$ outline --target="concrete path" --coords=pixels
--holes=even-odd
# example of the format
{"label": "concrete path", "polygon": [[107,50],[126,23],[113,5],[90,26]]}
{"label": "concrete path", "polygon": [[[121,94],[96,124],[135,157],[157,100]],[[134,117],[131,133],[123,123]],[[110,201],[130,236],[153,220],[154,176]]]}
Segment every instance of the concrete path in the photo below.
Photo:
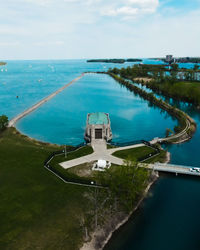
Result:
{"label": "concrete path", "polygon": [[117,151],[125,150],[135,148],[146,146],[145,144],[141,143],[140,144],[130,145],[131,146],[120,147],[108,149],[107,150],[109,154],[112,154]]}
{"label": "concrete path", "polygon": [[69,83],[65,85],[53,93],[49,95],[49,96],[43,99],[39,102],[34,105],[30,108],[26,110],[12,119],[12,120],[9,121],[8,127],[13,127],[17,121],[21,119],[22,118],[35,110],[48,101],[64,90],[64,89],[68,87],[77,81],[81,79],[84,75],[84,73],[82,74],[78,77],[73,80]]}
{"label": "concrete path", "polygon": [[[198,176],[200,177],[200,168],[196,168],[194,169],[194,167],[190,166],[177,165],[171,164],[160,163],[158,162],[159,163],[149,164],[143,163],[139,163],[139,166],[142,167],[149,169],[150,169],[161,172],[175,173],[176,175],[179,174],[191,175]],[[198,169],[198,171],[196,170],[195,169]]]}
{"label": "concrete path", "polygon": [[96,161],[100,159],[104,160],[109,161],[114,164],[118,165],[122,165],[124,161],[123,159],[116,157],[112,155],[113,153],[120,150],[124,150],[134,148],[145,146],[145,144],[138,144],[130,146],[125,147],[121,147],[117,148],[107,149],[107,145],[105,141],[106,140],[94,140],[91,144],[92,147],[94,151],[92,154],[78,158],[60,163],[61,166],[65,169],[66,169],[79,165],[90,162],[92,162]]}

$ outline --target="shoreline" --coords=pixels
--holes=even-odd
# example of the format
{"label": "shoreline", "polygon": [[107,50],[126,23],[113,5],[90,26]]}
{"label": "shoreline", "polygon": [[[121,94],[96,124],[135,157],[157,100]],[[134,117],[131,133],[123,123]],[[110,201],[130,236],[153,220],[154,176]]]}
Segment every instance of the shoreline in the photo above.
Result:
{"label": "shoreline", "polygon": [[[95,243],[96,237],[100,234],[102,229],[99,229],[91,233],[91,240],[87,242],[83,243],[82,248],[81,246],[80,250],[103,250],[110,240],[115,232],[119,230],[122,226],[126,224],[129,220],[139,208],[141,204],[145,199],[148,193],[154,184],[155,184],[159,177],[159,174],[156,170],[156,174],[155,174],[153,179],[147,186],[142,196],[139,200],[136,206],[133,210],[132,212],[131,212],[127,215],[125,217],[122,221],[117,224],[113,230],[111,230],[107,237],[103,240],[103,244],[101,248],[99,249],[95,249]],[[166,158],[165,163],[169,163],[171,158],[170,152],[166,152]]]}
{"label": "shoreline", "polygon": [[139,200],[136,206],[133,210],[132,212],[125,216],[125,217],[122,221],[117,224],[113,230],[111,230],[107,237],[103,240],[103,243],[101,248],[97,249],[95,246],[96,237],[101,236],[102,230],[103,229],[99,229],[95,231],[91,234],[91,239],[89,242],[85,242],[80,249],[81,250],[103,250],[110,240],[115,232],[121,228],[124,224],[126,224],[140,206],[142,202],[143,202],[149,191],[153,185],[157,180],[159,177],[158,172],[154,177],[154,179],[149,183],[144,192],[142,196]]}
{"label": "shoreline", "polygon": [[[36,139],[29,136],[25,134],[24,134],[14,126],[15,127],[9,127],[6,129],[12,129],[14,134],[21,134],[19,135],[27,139],[28,140],[38,144],[42,144],[44,145],[58,147],[62,147],[63,145],[56,144],[52,143],[39,140]],[[68,145],[66,146],[70,146],[72,145]]]}
{"label": "shoreline", "polygon": [[[175,144],[181,143],[184,141],[189,141],[192,137],[196,131],[197,124],[195,122],[188,114],[179,109],[174,107],[162,100],[154,96],[154,94],[150,93],[150,94],[143,90],[138,87],[131,84],[126,80],[112,73],[104,72],[104,74],[108,74],[110,76],[120,84],[124,86],[131,91],[135,93],[139,94],[139,96],[145,100],[146,100],[155,105],[161,109],[166,111],[170,116],[174,116],[177,120],[182,130],[168,137],[162,138],[158,138],[160,143],[168,143]],[[183,126],[183,122],[185,123]]]}

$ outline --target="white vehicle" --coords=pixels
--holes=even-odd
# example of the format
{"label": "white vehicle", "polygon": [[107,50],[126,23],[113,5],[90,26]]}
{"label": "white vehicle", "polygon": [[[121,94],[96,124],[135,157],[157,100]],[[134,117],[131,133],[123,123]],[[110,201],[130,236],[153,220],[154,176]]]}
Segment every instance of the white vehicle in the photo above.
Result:
{"label": "white vehicle", "polygon": [[189,169],[190,171],[191,172],[196,172],[200,173],[200,168],[199,168],[194,167]]}

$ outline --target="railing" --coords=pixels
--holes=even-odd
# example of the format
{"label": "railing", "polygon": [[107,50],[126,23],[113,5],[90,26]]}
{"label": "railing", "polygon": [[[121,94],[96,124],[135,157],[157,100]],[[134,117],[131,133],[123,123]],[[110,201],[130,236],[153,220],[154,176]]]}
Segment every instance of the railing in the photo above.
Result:
{"label": "railing", "polygon": [[66,150],[56,151],[50,154],[46,160],[44,162],[44,167],[64,182],[64,183],[76,185],[88,187],[95,187],[102,188],[102,186],[95,184],[95,182],[91,180],[82,178],[72,174],[70,174],[67,176],[63,173],[58,170],[51,165],[51,161],[55,158],[54,157],[61,155],[65,155],[65,153],[69,153],[74,152],[85,146],[87,144],[84,142],[70,149]]}
{"label": "railing", "polygon": [[144,162],[144,161],[154,157],[157,155],[159,155],[161,151],[157,146],[152,144],[148,141],[144,140],[136,140],[138,141],[134,141],[119,143],[111,142],[107,144],[112,145],[118,147],[124,147],[138,144],[142,143],[146,145],[148,147],[150,147],[154,149],[155,151],[156,152],[152,153],[147,157],[142,157],[138,159],[140,162]]}
{"label": "railing", "polygon": [[121,142],[112,142],[112,141],[109,143],[107,143],[113,146],[119,147],[123,147],[139,144],[140,143],[144,143],[144,140],[137,140],[137,141],[123,142],[119,143]]}

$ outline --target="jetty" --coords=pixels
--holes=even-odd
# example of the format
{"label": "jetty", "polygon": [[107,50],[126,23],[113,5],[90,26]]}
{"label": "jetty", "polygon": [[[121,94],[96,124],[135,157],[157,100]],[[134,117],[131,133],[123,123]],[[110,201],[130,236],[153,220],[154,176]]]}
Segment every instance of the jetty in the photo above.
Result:
{"label": "jetty", "polygon": [[83,72],[80,76],[74,79],[70,82],[57,90],[37,103],[35,104],[31,107],[18,115],[9,121],[8,127],[14,127],[15,123],[24,117],[40,107],[42,105],[54,97],[68,87],[79,80],[84,76],[84,74]]}
{"label": "jetty", "polygon": [[148,169],[151,169],[155,171],[169,173],[173,173],[177,175],[179,174],[184,175],[188,175],[199,176],[200,178],[200,168],[198,167],[187,166],[171,164],[160,163],[148,164],[143,163],[139,163],[140,168],[141,167],[144,167]]}

